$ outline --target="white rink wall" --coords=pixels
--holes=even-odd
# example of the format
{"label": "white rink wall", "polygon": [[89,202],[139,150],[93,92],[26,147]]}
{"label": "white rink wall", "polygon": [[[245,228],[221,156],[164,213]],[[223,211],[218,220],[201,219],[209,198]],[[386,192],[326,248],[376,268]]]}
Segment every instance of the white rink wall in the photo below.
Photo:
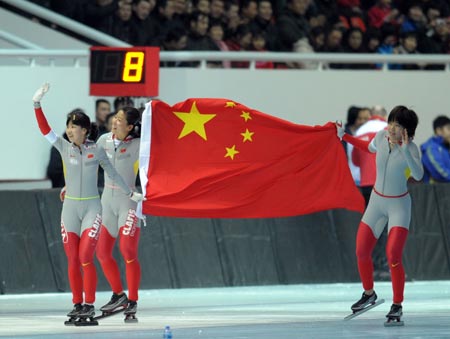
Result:
{"label": "white rink wall", "polygon": [[[256,70],[190,69],[172,68],[160,70],[160,99],[172,104],[193,97],[215,97],[226,98],[243,103],[250,107],[293,122],[310,125],[321,124],[339,119],[345,121],[349,105],[370,106],[377,104],[383,105],[389,110],[397,104],[403,104],[415,109],[419,116],[420,122],[415,141],[420,144],[432,134],[432,120],[439,114],[449,114],[450,102],[450,73],[443,71],[436,72],[378,71],[344,71]],[[57,133],[63,133],[65,126],[65,116],[71,110],[77,107],[84,109],[90,116],[94,117],[94,105],[96,97],[89,97],[89,67],[55,66],[0,66],[1,83],[0,88],[0,99],[4,107],[2,111],[3,130],[2,137],[3,147],[2,166],[0,166],[0,180],[39,180],[45,178],[46,166],[49,158],[50,146],[40,133],[35,120],[33,110],[32,97],[36,89],[45,81],[51,82],[51,89],[43,100],[42,104],[50,124]],[[149,98],[139,98],[137,102],[145,102]]]}

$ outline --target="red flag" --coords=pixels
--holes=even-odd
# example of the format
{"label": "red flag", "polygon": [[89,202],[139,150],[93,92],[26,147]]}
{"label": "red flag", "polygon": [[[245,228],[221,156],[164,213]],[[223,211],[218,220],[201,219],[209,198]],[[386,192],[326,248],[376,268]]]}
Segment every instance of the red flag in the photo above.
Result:
{"label": "red flag", "polygon": [[336,134],[334,123],[314,127],[294,124],[252,109],[228,99],[189,99],[172,107],[161,101],[152,101],[147,104],[143,116],[140,157],[141,183],[147,200],[143,204],[143,214],[162,216],[210,218],[263,218],[301,215],[329,209],[342,208],[360,212],[364,211],[364,201],[352,179],[344,150]]}

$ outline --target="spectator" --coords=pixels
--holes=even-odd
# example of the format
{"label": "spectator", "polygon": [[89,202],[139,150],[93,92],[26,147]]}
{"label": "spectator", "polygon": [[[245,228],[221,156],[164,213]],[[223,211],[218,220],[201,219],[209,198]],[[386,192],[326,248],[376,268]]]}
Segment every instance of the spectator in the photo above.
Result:
{"label": "spectator", "polygon": [[381,35],[379,31],[379,30],[369,27],[365,34],[365,48],[367,53],[378,53],[378,49],[380,45],[381,41]]}
{"label": "spectator", "polygon": [[240,10],[241,24],[250,24],[256,17],[258,12],[257,7],[258,9],[257,1],[255,0],[242,0],[241,3]]}
{"label": "spectator", "polygon": [[[231,39],[226,41],[228,47],[230,51],[239,51],[248,50],[251,48],[252,38],[252,33],[249,25],[239,25],[235,34]],[[232,68],[249,68],[249,61],[235,61],[231,63]]]}
{"label": "spectator", "polygon": [[[175,21],[169,22],[160,36],[160,40],[158,44],[162,50],[169,51],[181,51],[186,50],[187,42],[187,32],[183,25],[179,21]],[[183,64],[179,61],[161,61],[161,66],[166,67],[179,67]]]}
{"label": "spectator", "polygon": [[[190,31],[188,35],[187,45],[186,49],[196,51],[219,51],[219,49],[215,43],[213,42],[208,34],[209,22],[209,16],[201,12],[193,12],[190,16]],[[198,67],[201,63],[197,61],[192,62],[188,62],[182,64],[190,67]],[[222,63],[218,62],[207,62],[208,67],[217,67]]]}
{"label": "spectator", "polygon": [[424,13],[420,5],[416,3],[411,4],[408,9],[408,14],[401,26],[400,32],[416,32],[418,35],[425,34],[426,27],[427,23],[427,18]]}
{"label": "spectator", "polygon": [[136,34],[132,43],[133,45],[142,46],[153,39],[156,38],[155,33],[157,29],[154,23],[151,19],[150,15],[153,10],[155,6],[156,2],[155,0],[134,0],[132,7],[133,12],[131,20],[136,29]]}
{"label": "spectator", "polygon": [[129,97],[116,97],[114,101],[113,102],[114,111],[115,113],[117,112],[124,107],[129,106],[130,106],[134,107],[134,101]]}
{"label": "spectator", "polygon": [[[224,30],[222,22],[218,20],[212,20],[210,24],[209,30],[208,34],[210,38],[216,45],[221,51],[229,51],[228,47],[224,40]],[[231,62],[229,61],[223,61],[221,65],[222,68],[231,68]]]}
{"label": "spectator", "polygon": [[[365,48],[363,43],[364,39],[364,35],[362,31],[358,28],[352,28],[347,31],[344,41],[343,51],[346,53],[365,53],[367,52]],[[362,69],[372,69],[374,65],[362,63],[350,63],[348,64],[342,64],[340,68],[349,69],[355,69],[353,70]]]}
{"label": "spectator", "polygon": [[157,45],[161,38],[160,37],[163,32],[164,27],[168,26],[168,23],[172,21],[175,13],[175,8],[173,0],[157,0],[156,10],[152,11],[150,16],[151,20],[154,24],[155,30],[153,35],[147,43],[147,45]]}
{"label": "spectator", "polygon": [[[450,31],[449,27],[446,22],[446,20],[442,18],[439,18],[434,21],[434,27],[428,31],[426,36],[419,42],[418,50],[422,53],[431,54],[447,54],[447,43],[450,39]],[[424,69],[433,70],[441,70],[445,69],[445,65],[434,64],[436,65],[427,65]]]}
{"label": "spectator", "polygon": [[[350,106],[347,112],[347,121],[345,125],[345,133],[350,135],[354,135],[357,129],[370,119],[370,111],[368,108],[364,107]],[[354,165],[351,158],[352,154],[353,146],[345,141],[342,141],[345,150],[347,155],[349,167],[353,178],[357,186],[359,186],[360,180],[360,172],[359,168]]]}
{"label": "spectator", "polygon": [[[373,186],[375,182],[376,174],[376,169],[375,160],[376,154],[362,151],[358,148],[353,148],[351,156],[353,164],[360,168],[360,189],[365,199],[367,206]],[[368,121],[363,124],[356,130],[354,135],[359,139],[367,141],[371,141],[375,136],[377,132],[387,127],[387,113],[383,106],[376,106],[371,109],[371,115]]]}
{"label": "spectator", "polygon": [[450,119],[446,116],[439,116],[434,119],[433,124],[434,135],[428,141],[421,145],[422,161],[425,170],[424,181],[432,183],[439,182],[450,182]]}
{"label": "spectator", "polygon": [[208,15],[210,14],[210,1],[208,0],[193,0],[192,2],[193,8],[192,12],[198,11]]}
{"label": "spectator", "polygon": [[310,4],[310,0],[287,0],[286,6],[280,15],[276,23],[279,36],[280,51],[293,51],[294,44],[301,39],[309,36],[310,30],[309,24],[305,14]]}
{"label": "spectator", "polygon": [[207,34],[209,26],[209,17],[205,14],[201,12],[193,12],[190,17],[189,22],[190,26],[190,30],[188,36],[187,46],[187,50],[207,51],[208,50],[218,50],[217,46],[215,45]]}
{"label": "spectator", "polygon": [[[398,46],[394,48],[394,54],[418,54],[417,47],[417,34],[414,32],[406,32],[401,34]],[[421,66],[417,64],[409,64],[395,65],[390,65],[391,69],[414,70],[422,69],[424,65]]]}
{"label": "spectator", "polygon": [[[252,47],[251,45],[252,50],[260,52],[267,52],[266,45],[266,41],[265,34],[262,32],[255,32],[257,33],[253,33],[252,38]],[[274,67],[274,63],[270,61],[257,61],[254,66],[258,69],[273,69]]]}
{"label": "spectator", "polygon": [[369,9],[368,14],[368,19],[369,25],[378,29],[382,26],[387,23],[394,25],[399,25],[401,19],[399,10],[391,6],[392,0],[377,0],[376,4]]}
{"label": "spectator", "polygon": [[311,29],[310,36],[310,44],[315,52],[319,52],[319,51],[323,50],[325,41],[325,31],[323,27],[315,27]]}
{"label": "spectator", "polygon": [[236,0],[232,0],[230,1],[225,3],[225,35],[224,40],[228,40],[232,38],[232,36],[236,33],[237,29],[237,28],[240,24],[241,20],[239,14],[239,5]]}
{"label": "spectator", "polygon": [[96,100],[95,105],[95,115],[96,123],[98,127],[98,134],[101,135],[105,133],[107,133],[106,124],[106,119],[108,115],[111,111],[111,105],[109,101],[105,99],[101,98],[100,98]]}
{"label": "spectator", "polygon": [[258,1],[257,14],[255,18],[250,25],[253,32],[260,32],[264,33],[266,44],[265,48],[271,51],[275,51],[279,49],[277,45],[278,41],[277,36],[277,31],[274,22],[272,6],[271,2],[268,0],[262,0]]}
{"label": "spectator", "polygon": [[210,8],[210,12],[209,14],[211,19],[218,20],[224,20],[225,8],[224,0],[211,0]]}
{"label": "spectator", "polygon": [[107,33],[120,40],[127,42],[131,44],[139,40],[138,37],[138,30],[137,28],[131,19],[132,17],[132,6],[130,2],[120,1],[118,8],[115,12],[112,24],[109,28]]}

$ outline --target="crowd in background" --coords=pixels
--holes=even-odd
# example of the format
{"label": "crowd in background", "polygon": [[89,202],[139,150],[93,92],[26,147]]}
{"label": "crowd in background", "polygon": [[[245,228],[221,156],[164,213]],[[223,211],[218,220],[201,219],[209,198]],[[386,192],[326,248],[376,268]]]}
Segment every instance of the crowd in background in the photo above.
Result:
{"label": "crowd in background", "polygon": [[[445,0],[286,0],[282,1],[266,0],[32,0],[32,1],[112,36],[136,46],[159,46],[162,50],[173,51],[187,50],[196,51],[280,51],[327,53],[440,54],[450,53],[450,3]],[[389,65],[393,69],[439,69],[445,67],[440,65],[411,65]],[[376,64],[359,64],[335,65],[330,68],[360,69],[377,68]],[[247,62],[222,62],[208,65],[212,67],[249,67]],[[281,66],[292,68],[312,68],[316,65],[292,63]],[[270,62],[261,62],[257,68],[272,68],[277,66]],[[163,66],[193,66],[185,63],[168,63]]]}

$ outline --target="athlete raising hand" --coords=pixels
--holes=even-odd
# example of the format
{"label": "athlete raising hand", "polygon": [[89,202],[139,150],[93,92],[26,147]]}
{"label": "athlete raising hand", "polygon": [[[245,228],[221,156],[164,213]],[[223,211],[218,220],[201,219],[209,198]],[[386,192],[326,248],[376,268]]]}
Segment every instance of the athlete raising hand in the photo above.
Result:
{"label": "athlete raising hand", "polygon": [[97,135],[97,128],[95,124],[91,124],[89,117],[82,111],[77,109],[69,113],[66,120],[66,131],[69,141],[58,135],[50,128],[42,110],[40,102],[49,89],[49,84],[45,82],[36,92],[33,97],[35,113],[39,128],[44,136],[60,152],[63,162],[66,187],[61,218],[61,231],[64,248],[68,261],[68,271],[70,287],[72,292],[73,310],[67,314],[72,319],[67,323],[72,323],[75,318],[90,319],[95,315],[93,304],[95,300],[97,277],[93,258],[101,227],[101,219],[102,209],[97,184],[98,165],[102,166],[105,171],[129,198],[136,201],[142,200],[142,194],[132,191],[110,163],[103,148],[97,146],[94,141]]}

